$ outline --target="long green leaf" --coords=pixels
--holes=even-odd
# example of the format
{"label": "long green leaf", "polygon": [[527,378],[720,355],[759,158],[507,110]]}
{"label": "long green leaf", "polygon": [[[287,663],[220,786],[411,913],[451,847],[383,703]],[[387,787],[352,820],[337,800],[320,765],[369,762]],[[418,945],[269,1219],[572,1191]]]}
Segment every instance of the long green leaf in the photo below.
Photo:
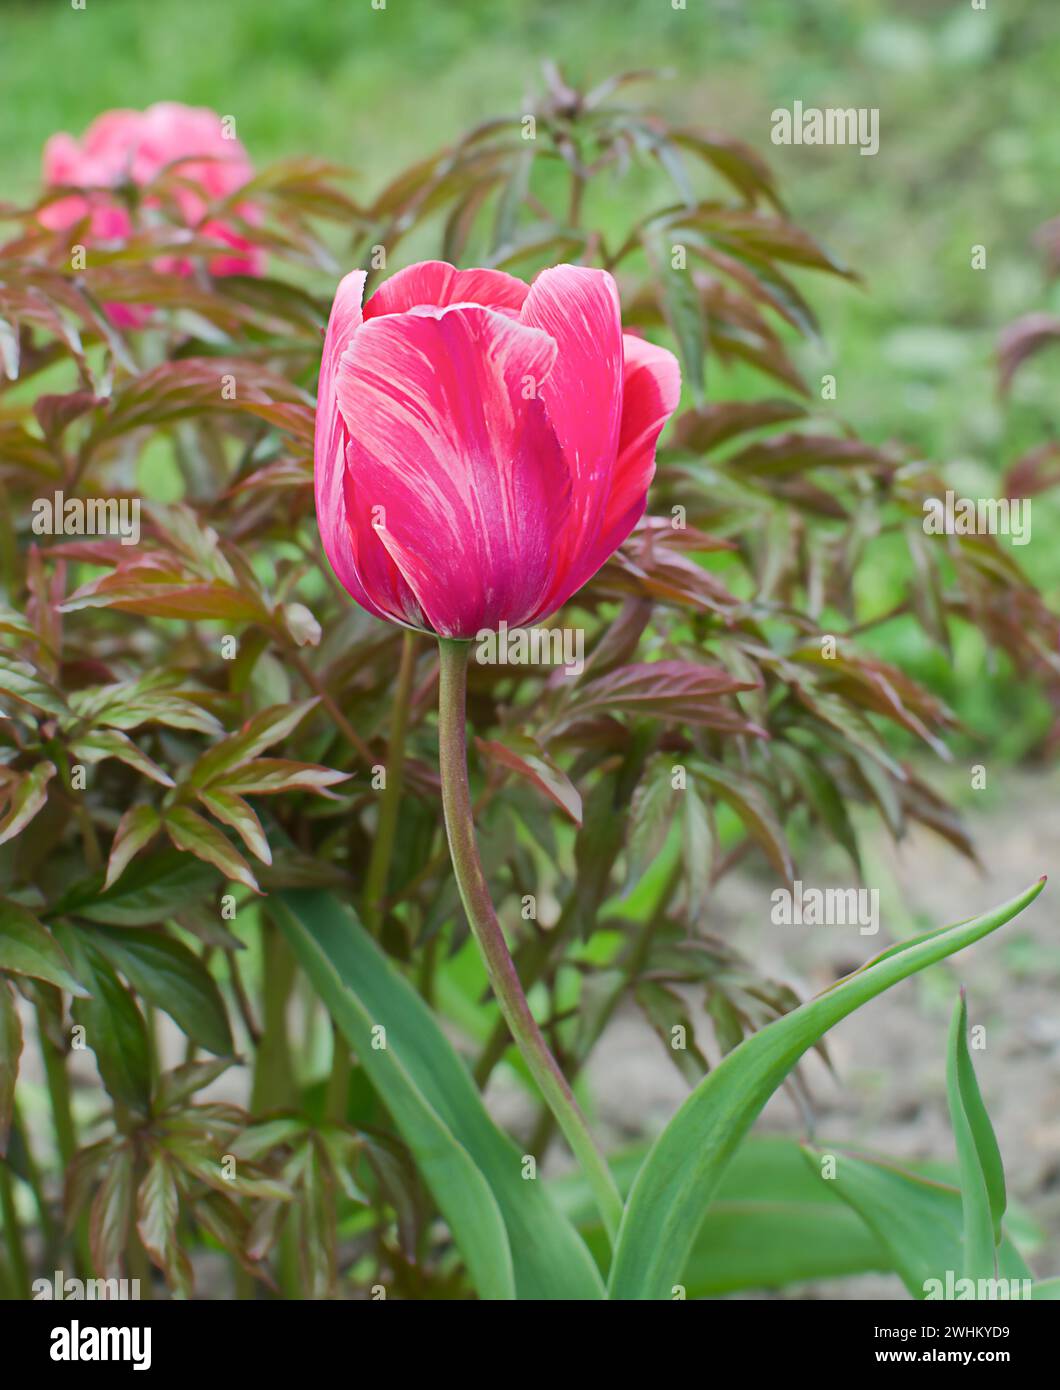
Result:
{"label": "long green leaf", "polygon": [[963,1206],[964,1249],[963,1268],[966,1277],[977,1280],[992,1278],[997,1272],[996,1248],[1001,1236],[1001,1223],[1007,1203],[1003,1166],[996,1138],[979,1090],[967,1043],[967,1006],[963,989],[951,1023],[947,1065],[947,1094],[957,1150]]}
{"label": "long green leaf", "polygon": [[[586,1247],[539,1181],[523,1179],[521,1153],[490,1119],[467,1070],[420,997],[390,964],[349,908],[330,893],[298,889],[269,897],[269,907],[294,951],[405,1138],[470,1267],[470,1240],[497,1240],[497,1233],[476,1230],[487,1210],[497,1214],[506,1250],[510,1241],[516,1295],[521,1299],[589,1300],[603,1297],[603,1284]],[[372,1025],[384,1026],[387,1047],[373,1046]]]}
{"label": "long green leaf", "polygon": [[[827,1188],[857,1211],[868,1227],[887,1250],[893,1267],[914,1299],[959,1296],[963,1291],[957,1284],[964,1270],[962,1196],[958,1187],[875,1159],[841,1152],[829,1153],[834,1160],[834,1177],[827,1179],[820,1177],[822,1152],[808,1149],[804,1151],[821,1187]],[[1004,1236],[998,1251],[998,1276],[1019,1282],[1031,1278],[1030,1271],[1009,1238]]]}
{"label": "long green leaf", "polygon": [[1026,907],[1044,887],[1044,877],[1011,901],[982,916],[900,944],[798,1008],[744,1040],[695,1089],[654,1144],[633,1186],[619,1234],[610,1283],[612,1297],[637,1299],[668,1298],[679,1284],[704,1212],[733,1153],[760,1110],[798,1061],[834,1024],[895,983],[939,961],[997,929]]}
{"label": "long green leaf", "polygon": [[[269,909],[298,959],[390,1111],[446,1221],[465,1260],[473,1284],[483,1299],[507,1300],[515,1297],[514,1276],[506,1229],[493,1194],[479,1169],[423,1094],[408,1066],[398,1041],[402,1034],[402,1012],[386,1009],[379,1011],[343,948],[342,933],[359,928],[351,913],[322,894],[290,893],[271,900]],[[372,1032],[381,1025],[386,1037]]]}
{"label": "long green leaf", "polygon": [[[681,1281],[687,1300],[711,1297],[743,1290],[780,1288],[794,1283],[893,1270],[892,1254],[856,1211],[846,1205],[831,1183],[823,1183],[808,1169],[798,1140],[776,1135],[751,1136],[741,1144],[725,1174],[695,1240]],[[606,1268],[611,1248],[588,1187],[580,1174],[571,1174],[551,1184],[556,1197],[580,1229],[599,1264]],[[619,1154],[611,1164],[621,1191],[627,1193],[646,1152],[642,1147]]]}

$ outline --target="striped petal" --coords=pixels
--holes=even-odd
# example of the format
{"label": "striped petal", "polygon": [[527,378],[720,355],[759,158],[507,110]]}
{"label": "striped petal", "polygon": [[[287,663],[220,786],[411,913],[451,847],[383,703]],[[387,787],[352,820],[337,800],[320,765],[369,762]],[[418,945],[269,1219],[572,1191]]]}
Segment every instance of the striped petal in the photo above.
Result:
{"label": "striped petal", "polygon": [[518,314],[528,294],[528,286],[522,281],[503,272],[487,269],[458,270],[444,261],[426,261],[403,269],[385,281],[367,301],[363,312],[366,320],[382,315],[406,312],[420,306],[442,307],[457,303],[470,303]]}
{"label": "striped petal", "polygon": [[540,399],[538,389],[553,368],[557,347],[548,335],[481,306],[464,304],[372,318],[356,333],[339,362],[336,391],[349,438],[346,510],[374,516],[379,535],[434,630],[447,636],[468,638],[505,620],[513,627],[528,620],[555,579],[555,540],[563,528],[569,504],[569,481],[563,455]]}

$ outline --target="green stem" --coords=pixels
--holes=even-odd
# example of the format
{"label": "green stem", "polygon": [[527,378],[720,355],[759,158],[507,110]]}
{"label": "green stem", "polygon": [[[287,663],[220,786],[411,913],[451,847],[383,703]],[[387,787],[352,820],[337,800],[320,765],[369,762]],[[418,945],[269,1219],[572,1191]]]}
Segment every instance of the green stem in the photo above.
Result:
{"label": "green stem", "polygon": [[263,1021],[260,1042],[257,1050],[251,1101],[252,1114],[257,1115],[291,1106],[296,1099],[296,1087],[287,1031],[287,1004],[293,980],[293,963],[279,932],[267,919],[262,925]]}
{"label": "green stem", "polygon": [[363,919],[369,930],[377,935],[383,918],[381,903],[386,894],[393,854],[403,782],[406,735],[416,655],[416,634],[406,629],[404,635],[387,752],[385,787],[382,796],[376,833],[372,846],[366,878],[363,905]]}
{"label": "green stem", "polygon": [[613,1243],[621,1217],[622,1201],[606,1162],[596,1145],[564,1075],[555,1060],[530,1009],[492,903],[477,849],[467,767],[466,730],[466,683],[469,648],[466,642],[440,638],[439,753],[444,816],[456,881],[468,920],[483,957],[490,983],[512,1035],[591,1186],[605,1225]]}
{"label": "green stem", "polygon": [[11,1170],[6,1161],[0,1158],[0,1206],[11,1268],[11,1279],[18,1299],[29,1300],[32,1295],[28,1265],[20,1226],[18,1221]]}
{"label": "green stem", "polygon": [[66,1069],[66,1057],[54,1044],[49,1032],[49,1021],[42,1006],[38,1006],[38,1031],[48,1090],[57,1149],[64,1169],[69,1165],[76,1151],[77,1145],[71,1106],[69,1080]]}
{"label": "green stem", "polygon": [[12,1105],[12,1133],[17,1135],[20,1141],[25,1179],[33,1194],[40,1220],[42,1233],[47,1255],[52,1256],[58,1248],[59,1237],[52,1211],[47,1199],[39,1166],[31,1146],[31,1136],[17,1099]]}
{"label": "green stem", "polygon": [[[41,1002],[36,1005],[38,1038],[44,1066],[56,1146],[59,1156],[64,1180],[78,1148],[78,1140],[72,1109],[70,1085],[67,1069],[67,1054],[58,1047],[51,1035],[46,1003]],[[74,1243],[79,1272],[87,1274],[92,1268],[87,1211],[82,1211],[74,1225]],[[62,1014],[61,999],[58,1008]]]}

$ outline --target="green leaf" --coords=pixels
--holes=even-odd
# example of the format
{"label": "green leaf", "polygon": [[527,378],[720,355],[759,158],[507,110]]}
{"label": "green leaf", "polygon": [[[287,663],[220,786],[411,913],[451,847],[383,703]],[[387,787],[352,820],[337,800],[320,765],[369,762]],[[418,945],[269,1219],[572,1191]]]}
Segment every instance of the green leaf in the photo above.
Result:
{"label": "green leaf", "polygon": [[176,806],[164,814],[164,826],[174,846],[214,866],[229,880],[240,883],[256,892],[261,892],[257,881],[245,860],[224,835],[202,816],[185,806]]}
{"label": "green leaf", "polygon": [[70,745],[71,760],[92,765],[110,758],[118,760],[133,768],[152,780],[168,788],[175,786],[173,779],[151,759],[126,735],[116,730],[96,730]]}
{"label": "green leaf", "polygon": [[675,238],[659,235],[645,237],[644,246],[658,283],[661,309],[676,342],[683,371],[683,377],[696,403],[702,403],[704,398],[706,350],[706,326],[703,308],[691,267],[674,268],[671,241]]}
{"label": "green leaf", "polygon": [[196,1092],[208,1086],[233,1064],[233,1057],[222,1057],[213,1060],[185,1063],[160,1077],[155,1095],[155,1112],[160,1113],[177,1107]]}
{"label": "green leaf", "polygon": [[216,1055],[229,1057],[233,1051],[233,1042],[224,1002],[216,983],[200,960],[184,945],[158,932],[134,929],[117,930],[98,927],[91,930],[90,939],[115,969],[122,973],[139,995],[168,1014],[188,1036]]}
{"label": "green leaf", "polygon": [[163,1273],[170,1288],[180,1297],[190,1297],[192,1286],[192,1273],[189,1259],[181,1247],[178,1235],[179,1191],[171,1160],[163,1150],[155,1154],[139,1187],[137,1201],[137,1230],[144,1247],[152,1261]]}
{"label": "green leaf", "polygon": [[748,732],[761,735],[764,731],[752,724],[733,706],[723,702],[724,698],[737,692],[757,689],[756,683],[740,680],[721,668],[681,660],[666,660],[652,663],[638,663],[617,668],[589,682],[579,690],[577,699],[552,727],[553,731],[603,711],[628,713],[637,717],[670,719],[735,733]]}
{"label": "green leaf", "polygon": [[12,1118],[16,1085],[23,1040],[21,1026],[14,989],[7,980],[0,978],[0,1161],[6,1157],[8,1139]]}
{"label": "green leaf", "polygon": [[529,736],[514,733],[506,735],[505,742],[476,738],[475,743],[479,751],[504,768],[518,773],[547,796],[580,827],[582,823],[582,803],[580,794],[561,767]]}
{"label": "green leaf", "polygon": [[612,1298],[670,1298],[673,1286],[680,1283],[702,1216],[731,1157],[760,1110],[799,1060],[834,1024],[894,984],[992,932],[1023,910],[1042,891],[1044,877],[1012,900],[981,916],[900,944],[808,1002],[746,1038],[697,1087],[654,1144],[634,1184],[619,1233],[610,1284]]}
{"label": "green leaf", "polygon": [[783,881],[790,884],[794,878],[795,871],[790,850],[784,833],[763,790],[751,779],[719,764],[697,760],[692,766],[693,779],[703,782],[735,811],[750,835],[762,848],[772,866]]}
{"label": "green leaf", "polygon": [[1005,1178],[998,1144],[979,1090],[967,1043],[967,1006],[963,989],[951,1022],[947,1067],[947,1095],[957,1150],[963,1206],[964,1244],[963,1272],[971,1279],[990,1278],[997,1272],[996,1248],[1001,1236],[1001,1224],[1006,1206]]}
{"label": "green leaf", "polygon": [[676,812],[685,793],[676,791],[673,784],[673,756],[664,754],[656,756],[645,769],[632,797],[626,828],[626,879],[623,890],[624,894],[631,893],[649,867],[655,862],[664,847]]}
{"label": "green leaf", "polygon": [[705,908],[709,895],[713,865],[714,837],[710,816],[693,783],[686,784],[682,808],[682,847],[687,898],[687,910],[690,921],[696,922]]}
{"label": "green leaf", "polygon": [[221,789],[242,795],[257,794],[269,794],[291,790],[304,790],[320,792],[333,784],[348,780],[351,775],[318,765],[273,758],[258,758],[243,767],[223,774],[213,783],[211,790]]}
{"label": "green leaf", "polygon": [[190,907],[214,889],[217,881],[214,872],[197,858],[166,849],[133,863],[118,881],[104,891],[102,872],[75,885],[51,908],[51,916],[74,915],[94,922],[123,927],[147,926],[161,922]]}
{"label": "green leaf", "polygon": [[[960,1191],[953,1185],[879,1160],[834,1151],[835,1177],[827,1180],[821,1177],[822,1150],[805,1149],[805,1157],[820,1186],[830,1190],[857,1212],[888,1253],[889,1264],[899,1275],[912,1297],[919,1299],[939,1290],[931,1283],[938,1280],[944,1291],[948,1278],[959,1279],[964,1264],[962,1199]],[[999,1276],[1016,1280],[1030,1277],[1028,1268],[1007,1235],[999,1248]]]}
{"label": "green leaf", "polygon": [[[335,964],[347,955],[333,928],[346,935],[362,930],[354,915],[324,894],[284,893],[277,904],[270,898],[270,910],[295,954],[390,1111],[446,1221],[466,1263],[473,1284],[482,1298],[509,1300],[515,1296],[512,1256],[504,1223],[488,1181],[423,1092],[404,1059],[410,1026],[403,1007],[379,1009],[365,999],[365,981],[351,959],[345,970]],[[386,1029],[386,1047],[379,1047],[372,1030],[379,1024]]]}
{"label": "green leaf", "polygon": [[33,819],[44,806],[47,799],[47,784],[57,771],[54,764],[49,761],[39,763],[27,774],[18,779],[7,809],[0,819],[0,844],[7,842],[19,834]]}
{"label": "green leaf", "polygon": [[89,1232],[94,1272],[110,1278],[121,1271],[125,1256],[134,1202],[132,1151],[124,1144],[109,1160],[90,1210]]}
{"label": "green leaf", "polygon": [[161,826],[161,819],[156,809],[146,803],[129,808],[123,815],[117,827],[108,860],[104,889],[109,889],[122,874],[129,862],[154,838]]}
{"label": "green leaf", "polygon": [[61,694],[28,663],[3,655],[0,659],[0,694],[16,700],[41,714],[47,714],[61,717],[67,713],[67,707]]}
{"label": "green leaf", "polygon": [[250,805],[243,798],[217,786],[198,792],[200,803],[219,820],[236,831],[249,851],[268,866],[272,864],[272,854],[260,820]]}
{"label": "green leaf", "polygon": [[146,1025],[134,998],[121,982],[105,958],[87,938],[87,934],[63,925],[56,930],[78,971],[88,982],[92,991],[91,998],[75,1000],[72,1009],[73,1020],[84,1028],[87,1045],[93,1051],[104,1086],[113,1099],[143,1114],[150,1113],[151,1073],[150,1050]]}
{"label": "green leaf", "polygon": [[189,780],[193,786],[202,787],[217,779],[225,780],[221,774],[245,766],[268,747],[284,739],[318,703],[317,697],[305,701],[268,708],[253,716],[240,731],[222,740],[198,759],[192,769]]}
{"label": "green leaf", "polygon": [[[892,1270],[892,1253],[832,1188],[807,1167],[802,1146],[791,1138],[764,1135],[750,1137],[741,1144],[719,1184],[717,1193],[695,1238],[681,1281],[688,1299],[714,1297],[743,1290],[780,1288],[795,1283]],[[579,1173],[554,1181],[552,1188],[564,1211],[574,1220],[601,1265],[605,1267],[611,1251],[587,1183]],[[643,1161],[645,1146],[616,1155],[612,1165],[620,1190],[626,1193]]]}
{"label": "green leaf", "polygon": [[[345,905],[328,893],[301,890],[280,893],[268,901],[289,943],[393,1117],[451,1228],[480,1293],[484,1282],[506,1298],[583,1300],[603,1297],[602,1283],[585,1245],[557,1209],[540,1181],[523,1181],[520,1150],[493,1124],[465,1067],[416,991],[401,977]],[[373,1047],[372,1025],[386,1027],[387,1049]],[[504,1268],[509,1239],[514,1277]]]}
{"label": "green leaf", "polygon": [[16,903],[4,901],[0,903],[0,969],[42,980],[80,997],[87,997],[87,992],[72,973],[70,962],[48,929],[27,909]]}
{"label": "green leaf", "polygon": [[199,1140],[170,1139],[167,1146],[170,1153],[186,1172],[214,1190],[231,1199],[242,1196],[267,1200],[288,1201],[293,1197],[290,1189],[283,1183],[264,1177],[245,1177],[221,1164],[222,1154],[208,1150]]}

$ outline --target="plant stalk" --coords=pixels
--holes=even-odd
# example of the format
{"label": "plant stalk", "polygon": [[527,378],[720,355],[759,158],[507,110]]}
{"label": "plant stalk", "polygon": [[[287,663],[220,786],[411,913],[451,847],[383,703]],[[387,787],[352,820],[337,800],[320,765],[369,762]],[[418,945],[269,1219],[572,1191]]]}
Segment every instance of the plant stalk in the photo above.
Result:
{"label": "plant stalk", "polygon": [[29,1300],[32,1296],[29,1269],[23,1237],[18,1218],[12,1173],[5,1159],[0,1159],[0,1207],[10,1263],[10,1276],[19,1300]]}
{"label": "plant stalk", "polygon": [[403,782],[406,736],[416,655],[416,634],[407,629],[403,634],[402,649],[386,759],[386,782],[381,799],[378,821],[366,876],[362,915],[367,928],[378,936],[383,914],[381,904],[386,894],[393,854]]}
{"label": "plant stalk", "polygon": [[467,642],[439,638],[440,656],[439,715],[439,753],[444,816],[455,876],[468,921],[483,957],[490,983],[511,1034],[590,1184],[610,1239],[615,1241],[623,1204],[608,1165],[595,1143],[570,1088],[546,1042],[528,1004],[492,902],[477,849],[467,767],[466,728],[466,684],[469,649]]}

